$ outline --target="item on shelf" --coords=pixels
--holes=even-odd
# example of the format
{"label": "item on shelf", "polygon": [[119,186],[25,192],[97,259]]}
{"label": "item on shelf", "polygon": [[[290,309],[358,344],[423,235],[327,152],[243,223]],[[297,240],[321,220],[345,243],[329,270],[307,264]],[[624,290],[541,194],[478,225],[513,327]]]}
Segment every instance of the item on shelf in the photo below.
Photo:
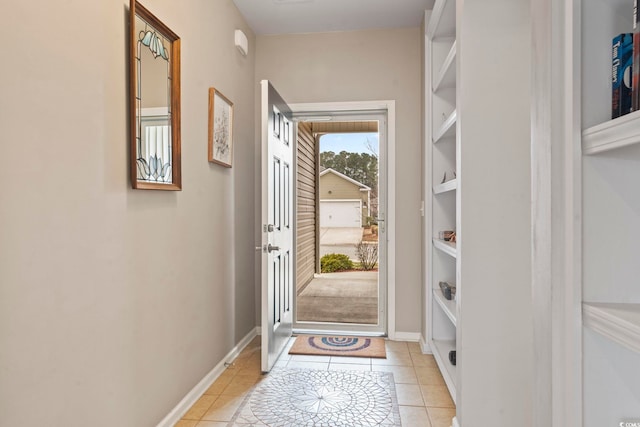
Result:
{"label": "item on shelf", "polygon": [[[455,231],[450,230],[446,230],[444,231],[440,231],[439,234],[439,239],[443,240],[444,241],[455,241]],[[451,239],[453,238],[454,240]]]}
{"label": "item on shelf", "polygon": [[451,364],[455,366],[456,364],[456,350],[451,350],[449,353],[449,360]]}
{"label": "item on shelf", "polygon": [[[443,184],[447,182],[447,174],[445,171],[442,179],[441,182],[441,184]],[[452,180],[456,178],[456,173],[457,172],[453,171],[453,176]]]}
{"label": "item on shelf", "polygon": [[633,44],[633,33],[623,33],[613,38],[612,43],[612,99],[611,103],[612,109],[612,119],[628,114],[632,111],[632,86]]}
{"label": "item on shelf", "polygon": [[450,300],[454,299],[456,294],[456,286],[455,284],[451,284],[447,282],[442,282],[442,281],[438,283],[445,299]]}
{"label": "item on shelf", "polygon": [[632,77],[632,110],[636,111],[640,109],[640,30],[638,8],[638,0],[634,0],[633,15],[633,54]]}

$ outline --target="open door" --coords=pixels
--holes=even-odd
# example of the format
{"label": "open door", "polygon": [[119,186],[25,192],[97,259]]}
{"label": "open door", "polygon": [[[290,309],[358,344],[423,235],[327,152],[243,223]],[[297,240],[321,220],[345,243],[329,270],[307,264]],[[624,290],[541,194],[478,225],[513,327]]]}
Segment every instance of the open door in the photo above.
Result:
{"label": "open door", "polygon": [[262,213],[261,278],[262,300],[262,372],[269,372],[291,336],[293,319],[292,310],[293,270],[292,266],[293,248],[293,223],[292,218],[293,192],[293,124],[291,110],[269,81],[263,80],[261,84],[261,129],[262,151]]}

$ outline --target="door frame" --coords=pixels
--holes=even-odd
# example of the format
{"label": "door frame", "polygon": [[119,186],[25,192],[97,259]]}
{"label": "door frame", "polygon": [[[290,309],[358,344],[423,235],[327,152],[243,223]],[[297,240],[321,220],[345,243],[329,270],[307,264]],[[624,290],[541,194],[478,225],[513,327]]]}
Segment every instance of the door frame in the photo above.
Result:
{"label": "door frame", "polygon": [[[322,102],[312,103],[293,103],[289,104],[295,119],[296,115],[307,113],[327,114],[352,112],[357,113],[368,114],[382,111],[387,114],[386,137],[386,175],[387,187],[386,216],[385,220],[387,237],[386,310],[386,328],[383,326],[389,339],[396,340],[396,296],[395,292],[396,262],[396,214],[395,210],[396,202],[396,167],[395,138],[396,131],[395,127],[396,121],[395,100],[380,100],[375,101]],[[293,264],[294,272],[297,267],[297,255],[294,250]],[[297,220],[297,212],[294,208],[293,216],[294,224]],[[295,170],[297,174],[297,156],[294,156]],[[297,194],[297,183],[294,179],[294,194]],[[328,331],[323,329],[323,332],[345,332],[340,330]],[[297,134],[294,138],[295,147],[297,151]],[[294,227],[294,241],[297,236],[297,231]],[[363,330],[362,335],[373,334]],[[298,324],[294,321],[294,330]],[[298,315],[294,311],[294,316]]]}

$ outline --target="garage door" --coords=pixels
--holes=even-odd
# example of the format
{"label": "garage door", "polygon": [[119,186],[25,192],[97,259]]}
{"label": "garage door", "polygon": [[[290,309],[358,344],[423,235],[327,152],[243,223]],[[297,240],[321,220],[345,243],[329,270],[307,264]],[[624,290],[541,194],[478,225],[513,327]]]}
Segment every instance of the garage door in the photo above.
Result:
{"label": "garage door", "polygon": [[320,228],[331,227],[338,228],[347,227],[362,227],[361,204],[361,200],[320,200]]}

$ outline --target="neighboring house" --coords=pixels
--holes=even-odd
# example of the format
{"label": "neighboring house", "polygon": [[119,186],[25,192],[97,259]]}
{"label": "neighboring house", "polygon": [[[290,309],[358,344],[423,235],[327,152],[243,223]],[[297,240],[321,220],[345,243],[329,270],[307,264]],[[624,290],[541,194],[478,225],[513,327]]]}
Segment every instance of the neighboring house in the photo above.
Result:
{"label": "neighboring house", "polygon": [[370,214],[371,198],[371,188],[345,175],[330,168],[326,168],[320,174],[320,227],[361,227],[367,224],[367,218]]}

